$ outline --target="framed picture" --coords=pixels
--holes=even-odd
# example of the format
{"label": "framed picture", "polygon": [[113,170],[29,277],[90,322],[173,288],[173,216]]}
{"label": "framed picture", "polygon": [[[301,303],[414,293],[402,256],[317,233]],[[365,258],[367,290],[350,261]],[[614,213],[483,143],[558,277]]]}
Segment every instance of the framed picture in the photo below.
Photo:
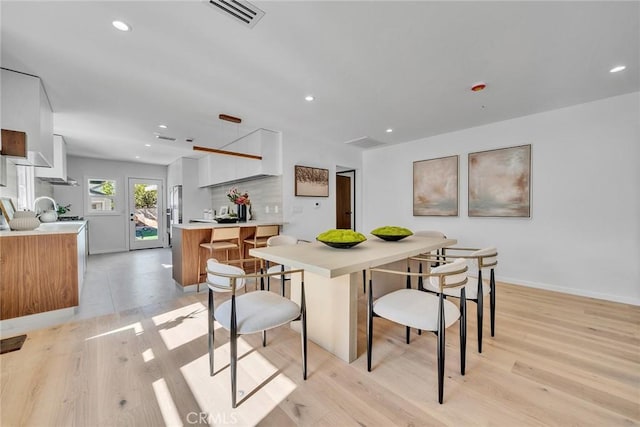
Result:
{"label": "framed picture", "polygon": [[530,217],[530,190],[531,168],[531,145],[520,146],[473,153],[469,153],[468,168],[468,213],[470,217]]}
{"label": "framed picture", "polygon": [[0,199],[0,209],[2,212],[2,214],[8,223],[13,218],[15,212],[15,208],[11,199],[7,197],[3,197],[1,198]]}
{"label": "framed picture", "polygon": [[295,196],[325,197],[329,197],[329,169],[324,169],[295,165]]}
{"label": "framed picture", "polygon": [[413,162],[413,216],[458,216],[458,173],[459,155]]}

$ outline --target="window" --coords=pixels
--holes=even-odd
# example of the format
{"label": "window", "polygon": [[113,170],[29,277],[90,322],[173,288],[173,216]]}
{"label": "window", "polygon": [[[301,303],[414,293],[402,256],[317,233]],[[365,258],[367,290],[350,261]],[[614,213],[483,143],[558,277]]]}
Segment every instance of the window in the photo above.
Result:
{"label": "window", "polygon": [[116,180],[89,178],[87,181],[88,205],[88,213],[114,213],[116,210],[117,191]]}

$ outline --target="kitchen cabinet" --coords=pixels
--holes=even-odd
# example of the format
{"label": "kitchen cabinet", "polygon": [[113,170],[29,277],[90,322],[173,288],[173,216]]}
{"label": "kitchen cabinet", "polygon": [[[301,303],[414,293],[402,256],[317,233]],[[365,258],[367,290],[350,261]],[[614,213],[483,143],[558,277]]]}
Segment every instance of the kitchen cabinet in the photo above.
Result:
{"label": "kitchen cabinet", "polygon": [[282,142],[280,133],[263,129],[259,129],[224,147],[224,150],[261,156],[261,160],[252,159],[228,155],[216,154],[209,154],[199,159],[198,166],[199,175],[198,186],[203,187],[221,184],[268,175],[282,175]]}
{"label": "kitchen cabinet", "polygon": [[2,114],[0,123],[2,129],[25,132],[26,138],[27,157],[14,157],[9,160],[18,165],[53,167],[53,117],[52,110],[41,80],[37,77],[9,70],[1,69],[1,76],[2,98],[1,103]]}
{"label": "kitchen cabinet", "polygon": [[78,306],[80,293],[83,285],[87,259],[86,246],[86,221],[41,224],[36,230],[22,231],[0,231],[0,320],[9,319]]}
{"label": "kitchen cabinet", "polygon": [[2,146],[0,152],[1,155],[6,156],[27,158],[26,138],[26,134],[25,132],[2,129],[1,134],[1,138]]}

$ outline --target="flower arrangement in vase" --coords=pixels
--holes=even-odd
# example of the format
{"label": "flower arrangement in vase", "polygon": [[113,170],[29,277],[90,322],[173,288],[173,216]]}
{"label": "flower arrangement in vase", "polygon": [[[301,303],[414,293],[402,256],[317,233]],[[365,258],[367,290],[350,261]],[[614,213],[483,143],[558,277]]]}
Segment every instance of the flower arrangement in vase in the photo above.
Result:
{"label": "flower arrangement in vase", "polygon": [[235,186],[227,192],[227,196],[230,201],[236,205],[237,205],[238,221],[243,222],[247,221],[247,206],[251,205],[248,192],[240,192]]}

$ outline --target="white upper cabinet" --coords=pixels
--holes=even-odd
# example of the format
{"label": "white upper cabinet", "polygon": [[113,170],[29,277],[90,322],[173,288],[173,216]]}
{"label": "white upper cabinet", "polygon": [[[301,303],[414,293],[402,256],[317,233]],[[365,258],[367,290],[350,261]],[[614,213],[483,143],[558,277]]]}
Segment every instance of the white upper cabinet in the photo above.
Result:
{"label": "white upper cabinet", "polygon": [[215,185],[267,175],[282,175],[282,142],[280,133],[263,129],[259,129],[223,147],[223,150],[252,155],[261,156],[261,160],[221,154],[210,154],[200,158],[198,163],[199,171],[199,187]]}
{"label": "white upper cabinet", "polygon": [[1,76],[2,99],[1,104],[2,111],[1,122],[2,129],[26,132],[26,141],[28,158],[11,158],[10,161],[22,165],[53,167],[53,115],[49,101],[39,78],[29,75],[2,69]]}

